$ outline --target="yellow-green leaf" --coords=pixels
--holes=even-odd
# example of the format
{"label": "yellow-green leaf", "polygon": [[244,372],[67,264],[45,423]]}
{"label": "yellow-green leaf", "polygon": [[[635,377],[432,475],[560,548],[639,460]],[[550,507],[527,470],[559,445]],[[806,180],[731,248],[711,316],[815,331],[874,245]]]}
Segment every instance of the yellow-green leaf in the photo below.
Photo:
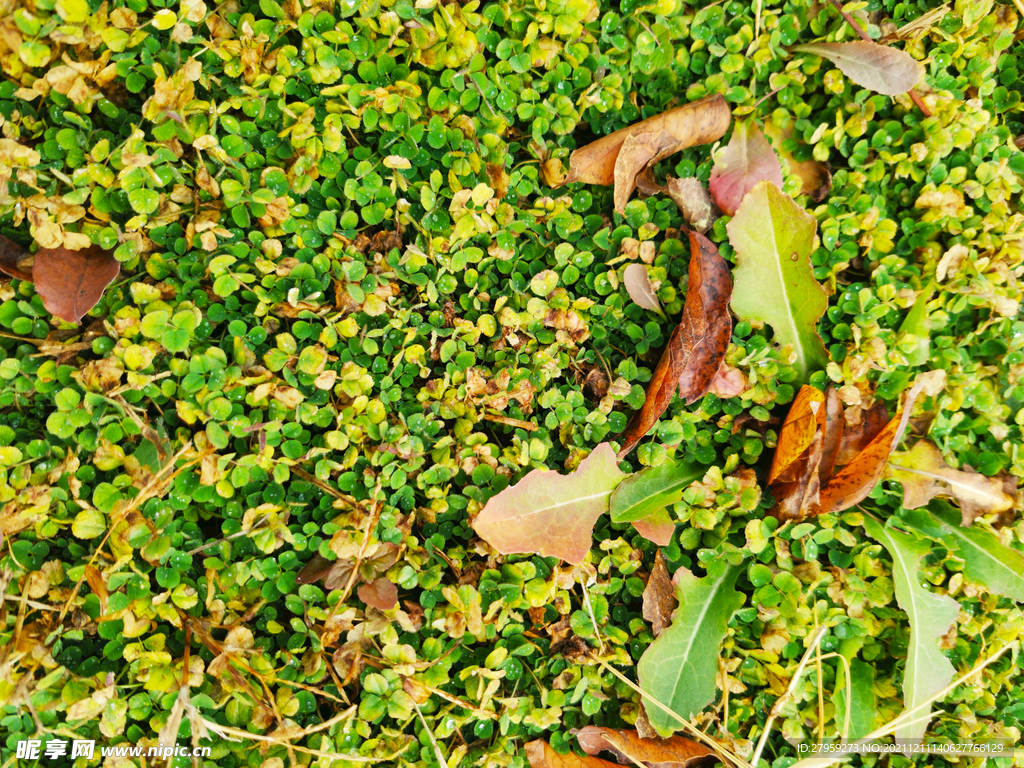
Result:
{"label": "yellow-green leaf", "polygon": [[747,194],[735,216],[727,225],[730,242],[736,251],[738,264],[733,273],[734,285],[730,306],[740,319],[766,323],[773,327],[775,342],[792,345],[796,356],[795,365],[805,382],[809,372],[825,368],[830,359],[815,326],[829,304],[824,289],[814,277],[810,260],[816,227],[815,219],[771,182],[762,180]]}

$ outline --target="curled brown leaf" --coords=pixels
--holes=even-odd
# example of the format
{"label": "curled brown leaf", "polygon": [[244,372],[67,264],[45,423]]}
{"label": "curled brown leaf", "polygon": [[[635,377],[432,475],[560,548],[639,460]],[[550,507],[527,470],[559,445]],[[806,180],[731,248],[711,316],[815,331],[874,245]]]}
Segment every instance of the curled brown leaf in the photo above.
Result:
{"label": "curled brown leaf", "polygon": [[656,637],[667,627],[671,624],[671,617],[677,605],[676,590],[667,569],[664,559],[659,549],[656,555],[655,563],[643,594],[642,616],[652,624],[652,633]]}
{"label": "curled brown leaf", "polygon": [[697,178],[679,178],[669,177],[667,181],[667,192],[677,205],[687,223],[699,232],[703,233],[709,230],[714,223],[719,217],[720,213],[707,190]]}
{"label": "curled brown leaf", "polygon": [[632,418],[624,433],[619,458],[626,456],[653,426],[668,407],[677,389],[683,401],[690,405],[708,391],[728,348],[732,326],[728,306],[732,291],[732,282],[728,265],[711,242],[699,233],[689,232],[691,250],[688,288],[681,321],[672,334],[649,384],[644,405]]}
{"label": "curled brown leaf", "polygon": [[717,94],[670,110],[613,133],[574,151],[570,157],[570,169],[563,183],[579,182],[606,185],[615,184],[615,208],[620,214],[636,186],[636,177],[649,165],[685,148],[715,141],[726,133],[731,119],[731,112],[724,98]]}

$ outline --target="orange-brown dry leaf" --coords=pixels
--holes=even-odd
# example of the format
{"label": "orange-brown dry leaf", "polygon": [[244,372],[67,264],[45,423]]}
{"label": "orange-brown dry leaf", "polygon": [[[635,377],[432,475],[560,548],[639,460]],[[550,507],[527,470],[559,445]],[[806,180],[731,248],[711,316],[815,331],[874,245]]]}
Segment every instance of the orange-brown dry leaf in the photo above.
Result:
{"label": "orange-brown dry leaf", "polygon": [[671,622],[671,616],[677,605],[676,590],[669,574],[663,557],[660,550],[658,550],[653,568],[644,591],[642,612],[643,618],[651,623],[653,636],[657,637]]}
{"label": "orange-brown dry leaf", "polygon": [[64,248],[43,248],[36,252],[33,268],[33,274],[36,290],[47,310],[60,319],[77,324],[100,299],[105,289],[120,273],[120,263],[114,259],[113,252],[93,246],[84,250],[68,250]]}
{"label": "orange-brown dry leaf", "polygon": [[358,598],[369,606],[385,611],[398,607],[398,593],[396,585],[384,576],[367,584],[361,585],[357,591]]}
{"label": "orange-brown dry leaf", "polygon": [[770,513],[781,521],[793,520],[808,516],[819,514],[821,482],[819,471],[823,442],[823,431],[816,429],[807,450],[802,456],[788,471],[787,477],[792,477],[792,480],[777,480],[771,487],[773,495],[777,501],[776,505]]}
{"label": "orange-brown dry leaf", "polygon": [[821,460],[819,466],[819,479],[823,485],[831,476],[835,467],[845,427],[845,421],[843,407],[835,387],[830,384],[827,388],[825,394],[825,407],[819,409],[818,420],[818,428],[824,430]]}
{"label": "orange-brown dry leaf", "polygon": [[575,733],[582,749],[590,756],[605,751],[612,753],[621,765],[634,765],[641,764],[650,768],[685,768],[714,755],[713,751],[702,744],[680,736],[675,736],[665,739],[647,739],[640,737],[636,731],[610,729],[596,726],[586,726]]}
{"label": "orange-brown dry leaf", "polygon": [[546,741],[536,740],[527,743],[524,748],[525,753],[531,768],[618,768],[617,764],[596,758],[587,756],[581,757],[572,752],[566,755],[561,755],[554,751]]}
{"label": "orange-brown dry leaf", "polygon": [[653,426],[668,407],[677,388],[682,399],[688,404],[693,403],[708,391],[725,355],[731,336],[731,317],[728,307],[732,292],[732,281],[728,265],[711,242],[699,233],[689,232],[691,250],[688,288],[681,321],[672,334],[649,384],[644,405],[632,418],[623,436],[619,458],[626,456]]}
{"label": "orange-brown dry leaf", "polygon": [[107,612],[108,590],[102,574],[95,566],[87,564],[85,567],[85,578],[91,590],[96,596],[100,604],[101,611],[100,616],[104,616]]}
{"label": "orange-brown dry leaf", "polygon": [[32,281],[31,266],[31,256],[26,249],[5,237],[0,236],[0,272],[20,280]]}
{"label": "orange-brown dry leaf", "polygon": [[855,458],[832,477],[820,491],[820,512],[825,513],[834,513],[850,508],[865,498],[881,477],[890,455],[899,443],[905,430],[916,399],[922,394],[934,397],[945,386],[946,374],[942,369],[920,373],[906,395],[901,409]]}
{"label": "orange-brown dry leaf", "polygon": [[820,390],[804,384],[799,391],[780,431],[776,449],[768,479],[770,485],[780,478],[790,481],[794,479],[793,472],[801,458],[805,454],[818,430],[817,414],[826,399]]}
{"label": "orange-brown dry leaf", "polygon": [[636,177],[647,166],[685,148],[715,141],[727,132],[731,118],[731,111],[722,95],[715,95],[667,111],[634,125],[627,127],[574,151],[570,157],[570,167],[564,183],[578,182],[607,185],[615,184],[615,209],[621,213],[635,186]]}
{"label": "orange-brown dry leaf", "polygon": [[836,466],[842,466],[851,462],[863,449],[885,426],[889,420],[889,415],[884,403],[877,400],[870,408],[861,411],[861,418],[858,424],[850,424],[844,417],[844,427],[836,461]]}

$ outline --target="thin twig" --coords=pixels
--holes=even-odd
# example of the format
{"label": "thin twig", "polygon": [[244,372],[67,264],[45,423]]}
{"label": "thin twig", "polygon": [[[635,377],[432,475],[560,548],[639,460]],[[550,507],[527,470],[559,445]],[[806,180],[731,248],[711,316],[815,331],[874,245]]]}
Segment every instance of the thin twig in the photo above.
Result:
{"label": "thin twig", "polygon": [[[973,675],[978,673],[1004,655],[1008,650],[1019,648],[1020,640],[1014,640],[1007,643],[997,652],[978,664],[936,693],[913,707],[906,710],[885,725],[859,738],[863,742],[874,741],[893,732],[903,726],[913,724],[917,721],[916,717],[908,719],[911,714],[923,710],[927,712],[934,702],[943,698]],[[789,768],[823,768],[849,758],[847,754],[830,754],[804,759],[794,764]],[[926,715],[930,720],[930,715]]]}
{"label": "thin twig", "polygon": [[704,743],[717,753],[723,762],[743,768],[754,768],[750,763],[721,744],[717,740],[696,728],[693,724],[653,697],[624,675],[600,658],[593,657],[597,663],[634,691],[644,697],[645,702],[653,706],[667,714],[678,722],[683,730],[690,734],[695,739]]}
{"label": "thin twig", "polygon": [[534,423],[521,420],[497,414],[484,413],[482,419],[505,425],[523,429],[527,431],[536,431],[539,427]]}
{"label": "thin twig", "polygon": [[801,676],[813,653],[817,648],[827,630],[827,627],[821,627],[812,638],[811,644],[805,652],[793,676],[787,689],[772,707],[750,762],[753,766],[757,765],[774,721],[777,717],[782,707],[793,694]]}

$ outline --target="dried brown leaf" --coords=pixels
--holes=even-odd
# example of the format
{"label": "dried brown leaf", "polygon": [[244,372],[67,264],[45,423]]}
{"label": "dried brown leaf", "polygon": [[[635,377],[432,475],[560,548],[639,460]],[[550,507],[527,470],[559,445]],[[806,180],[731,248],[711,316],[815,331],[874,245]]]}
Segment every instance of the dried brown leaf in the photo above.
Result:
{"label": "dried brown leaf", "polygon": [[935,396],[945,385],[946,375],[942,369],[921,373],[906,394],[901,409],[852,461],[833,475],[820,491],[820,511],[824,513],[835,513],[850,508],[864,499],[880,479],[891,454],[901,440],[915,402],[921,394]]}
{"label": "dried brown leaf", "polygon": [[877,400],[870,408],[861,411],[859,423],[854,425],[844,418],[844,428],[836,460],[836,466],[843,466],[850,463],[879,432],[883,429],[889,420],[888,410],[883,402]]}
{"label": "dried brown leaf", "polygon": [[625,268],[623,276],[623,283],[631,299],[642,308],[661,314],[662,310],[656,293],[650,281],[649,275],[646,267],[640,264],[630,264]]}
{"label": "dried brown leaf", "polygon": [[709,193],[697,178],[679,178],[669,177],[667,181],[667,191],[682,213],[684,218],[688,224],[699,232],[704,233],[710,229],[720,214]]}
{"label": "dried brown leaf", "polygon": [[4,273],[19,280],[32,281],[31,264],[31,254],[21,246],[5,237],[0,236],[0,272]]}
{"label": "dried brown leaf", "polygon": [[732,282],[728,265],[711,242],[700,233],[689,232],[691,251],[688,288],[681,322],[672,333],[649,385],[644,406],[633,416],[623,435],[620,457],[626,456],[653,426],[668,407],[677,389],[683,401],[690,405],[708,391],[728,348],[732,326],[728,306],[732,291]]}
{"label": "dried brown leaf", "polygon": [[105,289],[120,273],[120,263],[114,259],[113,252],[94,246],[84,250],[76,251],[61,248],[43,248],[36,252],[33,273],[36,290],[47,310],[60,319],[77,324],[100,299]]}
{"label": "dried brown leaf", "polygon": [[575,733],[582,749],[590,756],[605,751],[612,753],[621,765],[634,765],[638,763],[651,768],[687,768],[698,762],[714,757],[714,752],[704,745],[680,736],[675,736],[665,739],[647,739],[640,737],[636,731],[618,730],[594,726],[586,726]]}
{"label": "dried brown leaf", "polygon": [[801,472],[796,467],[808,449],[814,436],[818,430],[817,414],[826,399],[820,390],[804,384],[799,391],[791,407],[780,431],[768,481],[771,484],[780,479],[791,482]]}
{"label": "dried brown leaf", "polygon": [[676,590],[667,569],[663,556],[659,550],[656,555],[655,563],[643,594],[642,616],[652,624],[652,633],[656,637],[667,627],[671,624],[671,616],[677,606]]}
{"label": "dried brown leaf", "polygon": [[565,755],[560,755],[552,749],[548,743],[542,740],[534,740],[525,745],[524,750],[531,768],[618,768],[617,764],[593,757],[576,755],[573,751]]}
{"label": "dried brown leaf", "polygon": [[788,475],[792,480],[780,479],[771,485],[773,495],[776,499],[776,505],[770,513],[781,521],[793,520],[820,513],[820,500],[821,482],[819,472],[824,436],[821,431],[816,430],[807,449],[800,458],[790,469]]}
{"label": "dried brown leaf", "polygon": [[892,454],[885,469],[884,477],[899,481],[903,487],[904,497],[903,506],[908,509],[915,509],[923,506],[937,496],[953,498],[960,503],[963,526],[970,526],[977,517],[989,514],[996,514],[1012,509],[1016,499],[1017,481],[1009,475],[990,477],[978,473],[953,469],[946,464],[938,447],[926,440],[920,440],[909,451]]}
{"label": "dried brown leaf", "polygon": [[722,95],[715,95],[667,111],[636,124],[627,127],[574,151],[570,157],[570,170],[563,183],[579,182],[606,185],[615,184],[615,208],[620,214],[636,186],[636,177],[649,165],[685,148],[715,141],[726,133],[731,119],[731,111]]}
{"label": "dried brown leaf", "polygon": [[823,485],[831,476],[836,465],[836,461],[843,435],[845,423],[843,407],[834,386],[830,384],[826,389],[824,407],[819,410],[818,419],[818,428],[823,431],[823,440],[821,460],[819,466],[819,479]]}
{"label": "dried brown leaf", "polygon": [[358,598],[369,606],[385,611],[398,607],[398,593],[396,585],[386,578],[382,577],[367,584],[361,585],[357,591]]}

